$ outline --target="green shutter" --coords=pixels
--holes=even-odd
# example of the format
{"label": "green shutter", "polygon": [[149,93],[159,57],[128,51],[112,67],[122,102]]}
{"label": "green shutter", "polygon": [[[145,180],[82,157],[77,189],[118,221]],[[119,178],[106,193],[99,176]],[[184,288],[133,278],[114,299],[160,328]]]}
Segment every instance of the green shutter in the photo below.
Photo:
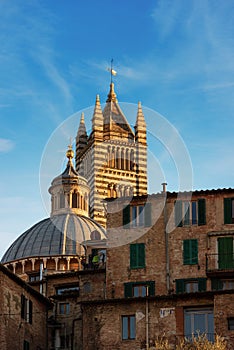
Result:
{"label": "green shutter", "polygon": [[205,225],[206,223],[206,203],[205,199],[198,199],[198,225]]}
{"label": "green shutter", "polygon": [[150,227],[151,225],[151,203],[146,203],[145,207],[144,208],[144,215],[145,223],[145,227]]}
{"label": "green shutter", "polygon": [[184,293],[185,289],[185,286],[184,279],[177,279],[176,282],[176,294],[183,293]]}
{"label": "green shutter", "polygon": [[141,244],[137,244],[138,248],[138,267],[142,268],[145,267],[145,244],[143,243],[139,243]]}
{"label": "green shutter", "polygon": [[182,201],[178,200],[175,203],[175,208],[174,206],[175,214],[175,226],[178,227],[182,227]]}
{"label": "green shutter", "polygon": [[234,267],[233,250],[233,237],[222,237],[218,238],[218,257],[219,269],[231,269]]}
{"label": "green shutter", "polygon": [[123,224],[124,228],[128,228],[130,227],[129,223],[130,225],[130,205],[127,205],[123,210]]}
{"label": "green shutter", "polygon": [[149,285],[149,296],[154,296],[155,294],[155,281],[150,281],[146,283]]}
{"label": "green shutter", "polygon": [[136,268],[137,266],[137,245],[135,244],[131,244],[130,247],[130,268]]}
{"label": "green shutter", "polygon": [[186,264],[184,265],[190,264],[190,240],[184,240],[183,243],[183,264]]}
{"label": "green shutter", "polygon": [[198,291],[201,292],[206,291],[206,283],[207,279],[205,278],[198,278]]}
{"label": "green shutter", "polygon": [[232,222],[232,198],[224,198],[224,224],[231,224]]}
{"label": "green shutter", "polygon": [[191,264],[198,264],[198,243],[197,239],[192,239],[190,245],[191,243]]}
{"label": "green shutter", "polygon": [[211,282],[211,289],[214,290],[222,290],[223,288],[223,284],[222,280],[218,279],[212,279]]}
{"label": "green shutter", "polygon": [[184,265],[197,264],[198,262],[198,243],[196,239],[192,239],[190,240],[184,240],[183,243],[183,263]]}
{"label": "green shutter", "polygon": [[132,283],[124,283],[124,297],[126,298],[131,297],[133,296]]}

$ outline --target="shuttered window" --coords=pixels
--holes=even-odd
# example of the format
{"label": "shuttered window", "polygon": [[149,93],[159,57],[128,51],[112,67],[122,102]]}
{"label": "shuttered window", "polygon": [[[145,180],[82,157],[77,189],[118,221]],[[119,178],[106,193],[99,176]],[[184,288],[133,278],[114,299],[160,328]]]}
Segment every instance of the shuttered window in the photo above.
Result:
{"label": "shuttered window", "polygon": [[[179,293],[194,292],[198,291],[201,292],[206,291],[206,283],[207,279],[205,278],[200,278],[194,279],[194,278],[192,279],[177,279],[176,282],[176,293],[179,294]],[[197,283],[197,290],[192,287],[193,283]],[[191,288],[188,288],[188,285],[191,284]]]}
{"label": "shuttered window", "polygon": [[127,205],[123,210],[123,225],[125,229],[127,229],[131,227],[150,227],[151,225],[151,203],[147,203],[144,205]]}
{"label": "shuttered window", "polygon": [[154,296],[155,294],[155,281],[145,281],[143,282],[129,282],[124,284],[124,295],[126,298],[129,297],[143,297],[147,295],[147,288],[148,290],[148,295],[150,296]]}
{"label": "shuttered window", "polygon": [[224,198],[224,224],[229,224],[234,223],[234,199],[232,198]]}
{"label": "shuttered window", "polygon": [[179,200],[175,201],[174,207],[175,215],[174,213],[175,222],[175,226],[178,227],[186,226],[191,225],[205,225],[206,223],[206,202],[204,198],[202,198],[195,201],[191,201],[193,202]]}
{"label": "shuttered window", "polygon": [[189,239],[183,241],[183,264],[185,265],[189,265],[198,264],[198,243],[197,239]]}
{"label": "shuttered window", "polygon": [[130,267],[131,269],[140,268],[144,268],[145,266],[145,244],[143,243],[139,243],[137,244],[130,244]]}

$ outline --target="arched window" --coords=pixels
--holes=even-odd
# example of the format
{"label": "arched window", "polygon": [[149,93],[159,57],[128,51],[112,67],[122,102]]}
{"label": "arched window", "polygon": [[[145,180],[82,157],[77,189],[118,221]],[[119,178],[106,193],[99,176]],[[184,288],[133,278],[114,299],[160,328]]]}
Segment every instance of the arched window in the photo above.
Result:
{"label": "arched window", "polygon": [[124,149],[122,149],[121,152],[121,169],[124,170],[125,168],[125,160]]}
{"label": "arched window", "polygon": [[126,153],[126,170],[130,170],[130,162],[129,155],[129,151],[127,148]]}
{"label": "arched window", "polygon": [[131,150],[130,155],[130,170],[134,170],[134,150]]}
{"label": "arched window", "polygon": [[77,203],[78,197],[77,199],[78,195],[77,197],[77,192],[73,192],[72,195],[72,208],[77,208],[78,206],[78,201]]}
{"label": "arched window", "polygon": [[59,200],[60,204],[60,208],[65,208],[65,197],[64,193],[60,193],[60,202]]}

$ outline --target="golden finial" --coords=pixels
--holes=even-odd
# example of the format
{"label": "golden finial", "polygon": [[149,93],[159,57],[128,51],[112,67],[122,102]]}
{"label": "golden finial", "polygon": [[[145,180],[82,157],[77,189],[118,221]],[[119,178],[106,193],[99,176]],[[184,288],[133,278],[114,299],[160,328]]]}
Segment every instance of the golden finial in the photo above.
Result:
{"label": "golden finial", "polygon": [[73,160],[74,154],[74,150],[73,152],[71,141],[69,145],[68,144],[68,149],[66,153],[66,156],[69,160],[70,162],[72,158]]}

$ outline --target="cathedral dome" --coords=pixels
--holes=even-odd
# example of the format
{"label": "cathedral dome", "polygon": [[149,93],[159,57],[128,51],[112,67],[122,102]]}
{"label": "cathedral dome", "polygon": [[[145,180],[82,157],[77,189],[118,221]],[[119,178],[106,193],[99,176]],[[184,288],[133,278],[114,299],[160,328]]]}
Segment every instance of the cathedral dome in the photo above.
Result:
{"label": "cathedral dome", "polygon": [[1,262],[5,263],[17,260],[34,257],[47,257],[60,255],[68,256],[77,255],[81,255],[81,246],[82,242],[92,241],[99,241],[105,239],[105,229],[100,225],[88,217],[83,216],[79,216],[73,213],[68,213],[66,214],[56,215],[41,221],[37,223],[25,232],[13,242],[4,255]]}

